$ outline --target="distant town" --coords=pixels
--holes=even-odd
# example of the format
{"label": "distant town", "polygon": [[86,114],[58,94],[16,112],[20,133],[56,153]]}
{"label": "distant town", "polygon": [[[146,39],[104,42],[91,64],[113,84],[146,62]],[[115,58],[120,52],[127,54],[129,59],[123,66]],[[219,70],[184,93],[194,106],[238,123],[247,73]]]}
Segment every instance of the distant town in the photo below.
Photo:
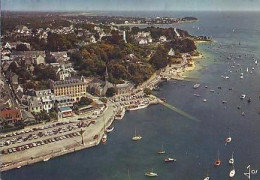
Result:
{"label": "distant town", "polygon": [[[199,20],[194,17],[175,18],[171,17],[141,18],[105,16],[78,14],[50,13],[3,12],[1,19],[1,49],[0,100],[1,140],[1,147],[2,157],[1,172],[40,161],[47,161],[51,158],[106,142],[108,133],[113,130],[112,124],[115,119],[119,120],[123,118],[125,111],[144,108],[151,104],[162,103],[165,99],[159,99],[153,95],[152,90],[157,90],[158,83],[171,79],[182,79],[182,72],[194,68],[194,59],[202,56],[197,50],[196,41],[210,41],[210,37],[200,36],[193,36],[183,30],[172,27],[166,28],[155,27],[152,25],[187,23]],[[147,27],[139,28],[139,24],[147,24]]]}

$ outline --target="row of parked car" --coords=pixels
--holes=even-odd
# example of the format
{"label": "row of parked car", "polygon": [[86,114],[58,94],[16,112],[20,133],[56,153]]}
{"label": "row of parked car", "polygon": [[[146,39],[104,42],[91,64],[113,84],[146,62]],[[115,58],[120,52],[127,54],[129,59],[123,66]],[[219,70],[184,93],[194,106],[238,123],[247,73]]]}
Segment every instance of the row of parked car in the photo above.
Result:
{"label": "row of parked car", "polygon": [[[26,134],[22,133],[24,135],[13,137],[9,139],[4,140],[3,143],[4,146],[8,146],[12,144],[19,143],[34,139],[37,139],[44,136],[49,136],[54,135],[58,133],[61,133],[70,131],[79,127],[75,124],[76,123],[72,124],[67,123],[69,122],[61,122],[63,123],[58,123],[49,125],[47,126],[34,128],[30,129],[33,130],[28,132],[32,132],[30,134]],[[58,127],[65,124],[68,124],[69,124],[69,125],[66,127]],[[52,127],[57,127],[57,128],[49,130],[47,129],[50,128],[54,128]],[[19,131],[22,132],[24,131]]]}
{"label": "row of parked car", "polygon": [[35,142],[34,142],[20,146],[15,147],[11,148],[10,148],[3,150],[2,151],[3,154],[8,154],[21,151],[32,148],[39,146],[40,146],[54,142],[69,138],[74,138],[72,137],[80,136],[80,133],[79,132],[76,132],[72,133],[61,136],[56,137],[43,140]]}

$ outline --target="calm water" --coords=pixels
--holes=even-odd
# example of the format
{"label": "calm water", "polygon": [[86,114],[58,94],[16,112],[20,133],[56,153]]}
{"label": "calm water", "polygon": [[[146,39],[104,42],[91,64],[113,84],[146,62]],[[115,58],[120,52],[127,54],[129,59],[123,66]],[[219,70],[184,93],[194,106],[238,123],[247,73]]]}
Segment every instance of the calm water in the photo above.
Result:
{"label": "calm water", "polygon": [[[125,180],[129,169],[131,179],[137,180],[148,179],[143,174],[152,168],[160,175],[156,179],[166,180],[170,179],[185,180],[201,180],[208,171],[212,180],[227,180],[230,168],[227,162],[234,151],[236,174],[234,179],[239,180],[247,179],[243,174],[249,163],[255,169],[260,169],[260,117],[258,110],[260,103],[258,96],[260,92],[260,64],[254,65],[252,57],[256,58],[260,63],[260,13],[165,13],[161,12],[161,16],[196,16],[201,20],[195,23],[180,25],[179,28],[188,30],[191,34],[211,36],[216,42],[209,44],[201,44],[199,48],[204,53],[205,58],[197,62],[197,70],[187,74],[195,81],[169,82],[161,84],[161,91],[156,92],[158,96],[167,98],[167,102],[181,109],[197,118],[199,122],[188,119],[163,106],[158,105],[134,112],[127,113],[123,120],[114,122],[115,129],[109,136],[107,144],[85,150],[40,163],[3,173],[2,180],[12,180],[16,179],[23,180],[55,180],[76,180],[80,179],[95,180]],[[240,72],[235,72],[240,67],[231,68],[227,58],[231,53],[235,57],[241,56],[236,62],[241,64],[244,74],[244,79],[240,79]],[[177,158],[178,162],[171,164],[165,164],[163,160],[165,156],[156,154],[163,142],[167,154]],[[144,137],[141,141],[133,143],[131,139],[135,128]],[[214,168],[212,164],[216,158],[219,149],[222,165],[218,168]],[[228,135],[228,128],[231,128],[232,143],[225,146],[225,139]],[[246,100],[242,101],[238,97],[243,93],[252,98],[252,102],[248,104]],[[139,16],[160,16],[160,12],[150,13],[140,13]],[[255,70],[251,73],[245,73],[246,68],[255,66]],[[195,90],[192,88],[195,83],[200,83],[201,87]],[[260,180],[260,172],[250,179]],[[222,79],[221,75],[229,76],[230,80]],[[201,94],[200,98],[193,96],[194,93]],[[222,100],[227,100],[228,104],[221,104]],[[119,14],[130,16],[130,12]],[[202,102],[203,98],[207,98],[207,102]],[[240,116],[243,110],[246,116]],[[209,89],[215,89],[213,94]],[[217,89],[219,85],[223,89]],[[238,110],[240,104],[242,110]],[[232,87],[233,91],[227,90]],[[228,70],[232,70],[231,74]]]}

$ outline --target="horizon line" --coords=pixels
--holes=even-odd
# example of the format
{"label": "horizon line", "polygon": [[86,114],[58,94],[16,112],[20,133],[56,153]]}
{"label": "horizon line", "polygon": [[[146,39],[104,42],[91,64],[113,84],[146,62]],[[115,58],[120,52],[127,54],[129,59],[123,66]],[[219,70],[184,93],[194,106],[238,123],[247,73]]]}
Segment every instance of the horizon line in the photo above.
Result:
{"label": "horizon line", "polygon": [[230,10],[224,9],[226,10],[7,10],[1,9],[1,13],[4,12],[38,12],[55,13],[80,13],[102,12],[260,12],[260,10]]}

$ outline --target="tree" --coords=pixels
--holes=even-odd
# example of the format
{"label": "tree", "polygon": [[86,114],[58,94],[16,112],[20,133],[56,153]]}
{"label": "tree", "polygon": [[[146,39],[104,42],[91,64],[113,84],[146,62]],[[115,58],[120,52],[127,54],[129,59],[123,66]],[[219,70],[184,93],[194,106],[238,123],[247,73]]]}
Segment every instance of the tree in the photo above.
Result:
{"label": "tree", "polygon": [[152,90],[149,88],[145,88],[144,91],[145,95],[147,95],[147,96],[152,94]]}
{"label": "tree", "polygon": [[117,88],[111,87],[107,89],[106,94],[107,97],[113,97],[116,93],[117,92],[116,89]]}
{"label": "tree", "polygon": [[79,106],[83,106],[90,105],[93,101],[93,100],[87,97],[81,97],[80,101],[78,103]]}
{"label": "tree", "polygon": [[25,44],[19,44],[16,46],[16,50],[19,51],[28,51],[29,50]]}
{"label": "tree", "polygon": [[158,70],[159,69],[166,67],[170,61],[168,58],[167,49],[161,46],[159,46],[155,53],[152,57],[149,62]]}

